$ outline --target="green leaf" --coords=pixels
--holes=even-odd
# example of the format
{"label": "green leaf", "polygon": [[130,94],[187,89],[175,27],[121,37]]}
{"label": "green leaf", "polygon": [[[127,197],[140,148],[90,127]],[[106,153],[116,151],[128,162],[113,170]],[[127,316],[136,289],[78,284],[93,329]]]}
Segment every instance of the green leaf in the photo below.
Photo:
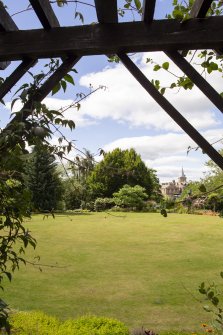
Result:
{"label": "green leaf", "polygon": [[184,16],[181,10],[177,9],[174,9],[173,14],[172,12],[173,18],[180,20],[183,20]]}
{"label": "green leaf", "polygon": [[161,66],[157,64],[156,64],[153,69],[153,71],[157,71],[161,69]]}
{"label": "green leaf", "polygon": [[159,80],[155,80],[155,86],[158,90],[160,87],[160,81]]}
{"label": "green leaf", "polygon": [[124,8],[129,9],[130,5],[130,3],[128,3],[124,5]]}
{"label": "green leaf", "polygon": [[75,128],[75,124],[73,120],[69,120],[68,123],[68,125],[71,130]]}
{"label": "green leaf", "polygon": [[61,84],[59,82],[52,90],[52,95],[56,94],[61,88]]}
{"label": "green leaf", "polygon": [[12,274],[9,272],[4,272],[7,277],[9,280],[10,282],[12,279]]}
{"label": "green leaf", "polygon": [[212,299],[214,296],[214,292],[212,291],[210,291],[207,296],[208,296],[209,299]]}
{"label": "green leaf", "polygon": [[162,216],[167,217],[167,211],[164,209],[162,209],[160,213],[161,213]]}
{"label": "green leaf", "polygon": [[176,87],[176,83],[172,83],[170,86],[171,89]]}
{"label": "green leaf", "polygon": [[82,14],[82,13],[76,11],[75,14],[75,19],[78,18],[79,18],[79,19],[82,23],[83,25],[84,21],[84,18]]}
{"label": "green leaf", "polygon": [[160,92],[163,96],[165,93],[166,88],[163,87],[160,91]]}
{"label": "green leaf", "polygon": [[169,68],[169,62],[165,62],[162,64],[162,68],[166,70],[170,69]]}
{"label": "green leaf", "polygon": [[79,72],[75,69],[72,69],[68,72],[72,72],[77,73]]}
{"label": "green leaf", "polygon": [[60,84],[61,82],[61,88],[62,86],[64,93],[66,91],[67,85],[65,80],[61,80]]}
{"label": "green leaf", "polygon": [[73,85],[75,85],[74,80],[72,76],[68,74],[67,73],[64,77],[64,80],[72,84]]}
{"label": "green leaf", "polygon": [[218,70],[218,67],[217,63],[211,62],[210,64],[210,68],[211,67],[213,71]]}
{"label": "green leaf", "polygon": [[199,191],[204,193],[205,191],[206,193],[206,188],[204,184],[201,184],[199,187]]}
{"label": "green leaf", "polygon": [[213,305],[216,306],[218,305],[219,301],[220,300],[216,297],[213,297],[212,300]]}
{"label": "green leaf", "polygon": [[134,0],[135,5],[138,11],[139,10],[141,9],[141,1],[139,0]]}
{"label": "green leaf", "polygon": [[19,100],[19,98],[16,98],[12,100],[11,106],[11,110],[12,110],[14,105],[17,100]]}
{"label": "green leaf", "polygon": [[207,312],[211,312],[211,310],[209,306],[208,305],[204,305],[206,306],[203,306],[203,309]]}

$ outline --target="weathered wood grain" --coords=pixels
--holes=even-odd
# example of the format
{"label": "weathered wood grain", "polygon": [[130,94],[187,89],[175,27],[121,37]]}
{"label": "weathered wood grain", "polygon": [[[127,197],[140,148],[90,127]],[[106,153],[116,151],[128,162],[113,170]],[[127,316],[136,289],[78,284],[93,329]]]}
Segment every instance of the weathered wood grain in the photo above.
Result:
{"label": "weathered wood grain", "polygon": [[61,57],[72,54],[82,56],[86,55],[107,54],[112,54],[120,52],[134,52],[193,49],[210,49],[223,47],[223,36],[222,31],[223,21],[223,17],[212,17],[207,19],[192,19],[186,22],[182,23],[176,20],[157,20],[148,25],[143,22],[137,22],[110,24],[99,24],[83,26],[65,27],[53,28],[48,31],[42,29],[0,33],[0,60],[17,60],[25,57],[32,58],[38,58]]}
{"label": "weathered wood grain", "polygon": [[153,20],[155,10],[156,0],[144,0],[143,4],[143,8],[142,19],[144,22],[149,23]]}
{"label": "weathered wood grain", "polygon": [[96,14],[97,14],[98,22],[101,23],[117,23],[118,21],[117,4],[117,0],[95,0]]}
{"label": "weathered wood grain", "polygon": [[60,25],[58,20],[55,14],[49,1],[50,0],[29,0],[33,8],[41,23],[45,30],[46,29],[50,29],[53,27],[59,27]]}

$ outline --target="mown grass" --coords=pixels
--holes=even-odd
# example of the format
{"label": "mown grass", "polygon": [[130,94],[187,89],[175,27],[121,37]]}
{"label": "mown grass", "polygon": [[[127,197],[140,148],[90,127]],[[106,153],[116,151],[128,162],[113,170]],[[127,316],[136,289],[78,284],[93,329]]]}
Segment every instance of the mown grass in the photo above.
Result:
{"label": "mown grass", "polygon": [[219,281],[219,273],[223,268],[223,219],[216,217],[170,214],[166,219],[159,214],[149,214],[127,213],[110,215],[103,213],[96,213],[87,215],[59,216],[43,220],[43,216],[37,215],[26,224],[38,241],[38,248],[34,251],[30,250],[27,254],[27,258],[32,261],[35,256],[40,255],[40,264],[53,265],[57,267],[41,267],[42,271],[31,265],[23,266],[16,274],[11,284],[5,283],[5,292],[2,297],[14,308],[21,310],[40,310],[63,319],[75,317],[88,313],[100,316],[114,317],[124,322],[132,329],[144,326],[157,332],[172,331],[191,332],[198,331],[202,332],[200,324],[208,321],[210,316],[202,310],[202,304],[197,301],[202,298],[198,293],[198,286],[203,281]]}

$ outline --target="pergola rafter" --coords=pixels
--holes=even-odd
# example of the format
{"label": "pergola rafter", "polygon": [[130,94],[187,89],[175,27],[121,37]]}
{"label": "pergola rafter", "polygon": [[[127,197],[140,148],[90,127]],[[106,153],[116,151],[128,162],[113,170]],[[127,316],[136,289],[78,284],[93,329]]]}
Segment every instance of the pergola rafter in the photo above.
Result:
{"label": "pergola rafter", "polygon": [[142,20],[146,23],[151,23],[153,19],[155,10],[156,2],[156,0],[144,0],[143,3],[143,7]]}
{"label": "pergola rafter", "polygon": [[215,49],[220,48],[223,44],[223,36],[222,31],[223,17],[212,17],[207,19],[192,19],[187,22],[182,23],[177,20],[155,20],[148,24],[141,22],[107,23],[90,25],[67,27],[60,27],[54,28],[48,31],[43,29],[27,30],[11,32],[0,32],[0,60],[18,60],[25,57],[38,58],[63,57],[69,54],[75,54],[81,56],[111,54],[121,52],[130,53],[135,52],[181,50],[186,49],[190,50],[203,49]]}
{"label": "pergola rafter", "polygon": [[[61,27],[57,18],[52,8],[49,0],[29,0],[44,29],[26,30],[20,32],[4,8],[0,17],[0,65],[3,69],[5,64],[10,61],[21,60],[22,62],[0,87],[0,100],[39,58],[62,57],[62,64],[43,84],[35,93],[31,100],[24,107],[25,112],[22,117],[26,119],[30,114],[29,110],[35,102],[41,102],[50,92],[66,73],[70,71],[82,56],[95,55],[107,55],[114,54],[118,55],[124,65],[153,98],[217,165],[223,169],[223,158],[202,136],[153,85],[127,55],[127,53],[152,51],[163,51],[193,82],[222,113],[223,111],[223,99],[215,89],[205,80],[183,56],[187,54],[186,50],[209,49],[217,50],[218,54],[223,48],[223,16],[205,18],[213,0],[195,0],[191,13],[191,19],[183,23],[176,20],[154,20],[154,15],[156,4],[156,0],[144,0],[143,5],[142,22],[118,22],[117,0],[95,0],[96,12],[99,24],[67,27]],[[17,120],[16,116],[11,122]]]}
{"label": "pergola rafter", "polygon": [[[8,13],[4,7],[2,3],[0,3],[0,31],[4,32],[9,31],[13,31],[18,30],[18,28],[16,24],[14,22],[11,17]],[[10,65],[10,62],[8,61],[2,61],[4,62],[0,62],[0,70],[4,70],[6,68]]]}

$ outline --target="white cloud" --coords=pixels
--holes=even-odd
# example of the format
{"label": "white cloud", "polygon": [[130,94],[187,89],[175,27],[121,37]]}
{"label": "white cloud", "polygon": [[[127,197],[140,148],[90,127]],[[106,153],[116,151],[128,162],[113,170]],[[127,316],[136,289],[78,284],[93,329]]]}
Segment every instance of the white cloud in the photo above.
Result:
{"label": "white cloud", "polygon": [[[137,151],[148,166],[157,170],[159,179],[164,182],[165,180],[176,178],[179,174],[183,166],[189,180],[196,180],[201,178],[206,170],[204,163],[210,159],[207,155],[202,154],[201,150],[195,150],[193,149],[187,154],[188,147],[196,148],[197,146],[186,134],[180,133],[166,133],[168,134],[163,134],[151,136],[144,136],[120,138],[104,146],[104,151],[111,151],[116,148],[127,149],[133,148]],[[212,141],[215,132],[210,130],[202,133],[208,141]],[[223,135],[223,130],[221,127],[218,131],[218,136]]]}
{"label": "white cloud", "polygon": [[[140,127],[144,136],[119,138],[112,142],[105,145],[104,149],[108,151],[118,147],[123,149],[134,147],[149,166],[157,170],[161,181],[176,178],[179,174],[183,165],[189,179],[199,179],[203,174],[204,167],[203,163],[209,159],[206,155],[202,155],[200,150],[195,152],[193,151],[187,156],[187,146],[196,147],[196,145],[180,128],[153,100],[125,68],[120,64],[113,64],[112,67],[107,67],[96,73],[90,73],[83,76],[80,80],[80,84],[88,88],[91,83],[95,88],[103,84],[108,89],[99,91],[91,96],[83,102],[79,111],[75,108],[69,109],[65,114],[66,117],[74,120],[77,127],[82,127],[99,124],[103,121],[108,119],[127,124],[129,128]],[[191,91],[182,89],[177,93],[171,90],[167,92],[166,97],[204,136],[207,140],[213,143],[223,136],[223,124],[220,120],[220,112],[216,110],[208,99],[196,88]],[[159,80],[163,83],[168,86],[173,79],[167,72],[163,71],[153,72],[153,64],[146,64],[146,57],[156,58],[157,63],[162,63],[170,60],[162,53],[153,53],[152,55],[142,54],[136,54],[133,58],[142,71],[149,79],[153,78]],[[63,100],[51,97],[45,99],[44,102],[49,108],[57,109],[72,104],[72,99]],[[213,76],[209,76],[208,79],[220,92],[222,85],[222,78],[213,72]],[[176,77],[181,74],[175,65],[171,64],[170,69]],[[154,135],[150,135],[150,130],[152,130]],[[220,149],[220,143],[215,147]],[[194,63],[199,62],[195,58]]]}
{"label": "white cloud", "polygon": [[[107,91],[91,96],[88,100],[83,103],[82,110],[83,114],[99,119],[109,118],[121,122],[126,122],[132,127],[142,126],[151,129],[171,131],[180,131],[179,127],[157,104],[140,85],[132,75],[119,63],[112,68],[106,68],[102,71],[95,73],[91,73],[84,76],[80,79],[80,84],[88,88],[90,82],[93,86],[104,85],[108,87]],[[166,97],[194,126],[200,129],[207,129],[211,127],[215,127],[219,125],[219,121],[212,109],[213,107],[209,100],[204,96],[200,92],[196,87],[191,91],[182,89],[177,93],[170,90],[167,92]],[[167,72],[161,70],[154,73],[153,68],[154,64],[146,64],[146,58],[149,56],[143,53],[139,59],[139,55],[135,56],[135,61],[148,78],[158,79],[167,86],[172,82],[173,78]],[[151,56],[156,58],[158,63],[162,63],[168,60],[164,54],[160,53],[156,53]],[[173,73],[177,76],[181,73],[173,63],[170,68]]]}

